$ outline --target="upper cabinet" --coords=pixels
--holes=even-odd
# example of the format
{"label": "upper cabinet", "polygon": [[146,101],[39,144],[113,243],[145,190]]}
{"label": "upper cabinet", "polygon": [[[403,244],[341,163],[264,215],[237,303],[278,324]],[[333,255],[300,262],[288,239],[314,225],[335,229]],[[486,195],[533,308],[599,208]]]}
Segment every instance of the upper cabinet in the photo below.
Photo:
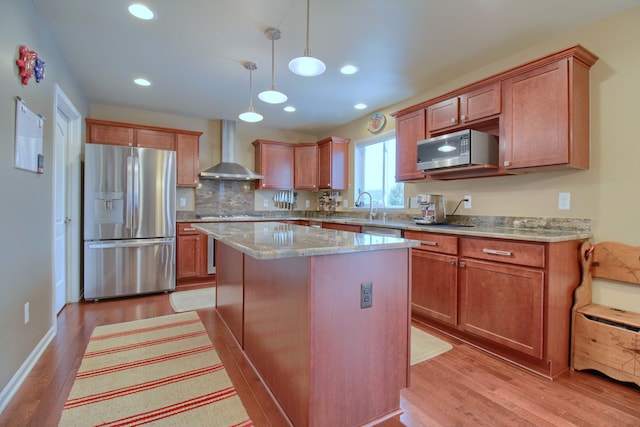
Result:
{"label": "upper cabinet", "polygon": [[499,114],[501,110],[501,86],[499,82],[496,82],[430,105],[426,108],[427,114],[427,125],[426,127],[431,134],[450,128],[462,125],[467,125],[487,118]]}
{"label": "upper cabinet", "polygon": [[318,190],[318,147],[316,143],[302,143],[294,145],[294,188],[302,190]]}
{"label": "upper cabinet", "polygon": [[256,189],[292,189],[294,182],[294,145],[289,143],[265,140],[257,140],[252,143],[255,148],[255,170],[265,178],[256,181]]}
{"label": "upper cabinet", "polygon": [[504,110],[500,137],[503,150],[502,166],[508,170],[568,167],[582,169],[589,169],[589,70],[597,58],[583,49],[578,49],[569,56],[561,57],[550,62],[545,62],[534,68],[526,70],[503,81],[504,101]]}
{"label": "upper cabinet", "polygon": [[197,135],[187,134],[176,134],[177,170],[177,186],[190,187],[195,187],[198,185],[199,169],[199,138]]}
{"label": "upper cabinet", "polygon": [[91,119],[86,119],[87,130],[86,143],[93,143],[168,150],[177,152],[176,159],[177,186],[196,187],[198,183],[199,167],[199,138],[202,132],[164,128],[125,123],[106,121]]}
{"label": "upper cabinet", "polygon": [[409,181],[423,179],[451,179],[487,176],[486,171],[479,172],[462,167],[449,171],[439,171],[430,175],[417,170],[416,144],[419,140],[463,129],[473,129],[499,135],[500,145],[499,168],[490,174],[502,175],[540,169],[567,168],[589,168],[589,69],[599,58],[579,45],[566,49],[514,68],[441,96],[410,107],[393,114],[396,119],[397,181]]}
{"label": "upper cabinet", "polygon": [[344,190],[348,188],[349,143],[350,139],[332,136],[318,142],[318,188],[321,190],[329,189],[330,190]]}
{"label": "upper cabinet", "polygon": [[426,138],[425,115],[425,110],[421,109],[398,117],[396,119],[396,181],[408,181],[424,179],[426,175],[421,171],[417,170],[417,149],[416,142]]}

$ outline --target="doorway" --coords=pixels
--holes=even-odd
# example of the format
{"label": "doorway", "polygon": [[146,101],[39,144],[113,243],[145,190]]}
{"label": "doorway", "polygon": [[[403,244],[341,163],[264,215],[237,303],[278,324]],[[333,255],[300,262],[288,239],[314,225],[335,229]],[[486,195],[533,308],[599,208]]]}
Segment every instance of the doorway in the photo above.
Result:
{"label": "doorway", "polygon": [[53,307],[54,326],[56,316],[67,302],[76,302],[80,300],[80,276],[81,210],[81,115],[66,96],[60,87],[56,84],[55,107],[54,140],[54,185],[53,228],[54,232],[53,251],[54,262],[53,275]]}

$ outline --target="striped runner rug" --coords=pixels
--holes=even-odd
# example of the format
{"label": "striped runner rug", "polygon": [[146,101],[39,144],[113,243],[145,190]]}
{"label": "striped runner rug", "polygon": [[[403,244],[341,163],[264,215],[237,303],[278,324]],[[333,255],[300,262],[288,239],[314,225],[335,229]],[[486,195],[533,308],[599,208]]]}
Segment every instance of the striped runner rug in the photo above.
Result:
{"label": "striped runner rug", "polygon": [[245,427],[253,425],[223,366],[203,325],[194,311],[147,319],[96,327],[92,334],[58,426],[194,426]]}

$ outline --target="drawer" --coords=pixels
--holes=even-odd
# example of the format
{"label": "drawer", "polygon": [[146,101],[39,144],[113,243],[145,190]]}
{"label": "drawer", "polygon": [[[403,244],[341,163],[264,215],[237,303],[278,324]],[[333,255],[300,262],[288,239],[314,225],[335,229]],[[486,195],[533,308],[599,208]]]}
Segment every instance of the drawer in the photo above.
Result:
{"label": "drawer", "polygon": [[186,235],[197,234],[198,232],[193,226],[191,223],[177,223],[177,234],[180,235]]}
{"label": "drawer", "polygon": [[446,235],[417,231],[405,230],[403,236],[405,239],[418,240],[422,242],[418,249],[434,252],[456,255],[458,251],[457,247],[458,239],[456,236]]}
{"label": "drawer", "polygon": [[514,241],[474,238],[460,238],[460,256],[512,264],[541,268],[545,268],[545,244],[527,243],[519,241]]}

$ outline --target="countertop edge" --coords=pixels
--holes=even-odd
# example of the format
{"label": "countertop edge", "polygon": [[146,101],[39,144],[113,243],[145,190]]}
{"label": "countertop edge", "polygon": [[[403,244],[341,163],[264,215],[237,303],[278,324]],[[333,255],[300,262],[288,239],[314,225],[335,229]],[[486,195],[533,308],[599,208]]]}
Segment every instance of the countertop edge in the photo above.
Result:
{"label": "countertop edge", "polygon": [[549,243],[553,243],[566,241],[592,239],[592,233],[583,231],[539,229],[529,228],[517,228],[485,227],[477,226],[473,227],[447,228],[393,221],[388,222],[377,220],[371,221],[364,219],[289,217],[284,218],[262,217],[252,217],[226,217],[213,219],[187,218],[180,218],[176,223],[191,223],[195,225],[199,223],[257,222],[276,222],[300,220],[305,221],[326,222],[364,226],[372,226],[396,229],[453,235],[464,237],[481,237]]}

